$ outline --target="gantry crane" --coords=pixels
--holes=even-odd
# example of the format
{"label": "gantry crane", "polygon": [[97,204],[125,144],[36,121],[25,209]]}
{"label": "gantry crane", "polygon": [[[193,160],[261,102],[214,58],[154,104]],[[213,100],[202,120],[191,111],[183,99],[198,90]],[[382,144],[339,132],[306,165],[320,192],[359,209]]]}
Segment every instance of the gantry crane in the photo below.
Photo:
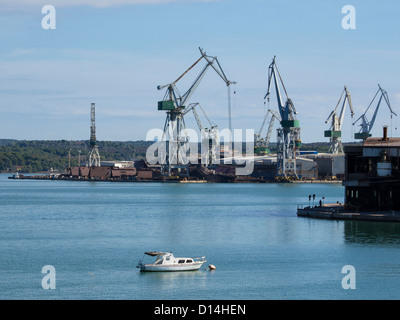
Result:
{"label": "gantry crane", "polygon": [[[201,147],[201,162],[205,167],[209,167],[217,163],[217,155],[219,144],[218,130],[218,126],[210,120],[202,107],[199,103],[191,103],[188,107],[184,112],[183,115],[185,115],[189,112],[192,111],[199,129],[201,133],[202,142]],[[199,107],[210,126],[205,128],[196,109],[196,107]]]}
{"label": "gantry crane", "polygon": [[[379,84],[378,85],[378,89],[374,97],[370,103],[366,110],[352,125],[356,124],[361,118],[361,125],[360,123],[361,128],[359,132],[354,134],[354,138],[357,139],[361,139],[365,140],[372,135],[370,133],[373,127],[377,114],[377,113],[383,97],[388,106],[391,113],[391,118],[393,115],[397,116],[397,114],[392,110],[388,96],[386,91],[381,88]],[[368,121],[366,114],[375,99],[380,92],[381,94],[379,100],[374,113],[372,117],[371,121]]]}
{"label": "gantry crane", "polygon": [[91,103],[91,117],[90,138],[90,151],[88,155],[88,166],[91,167],[100,167],[101,164],[100,157],[96,140],[96,136],[95,115],[95,103]]}
{"label": "gantry crane", "polygon": [[[193,94],[200,83],[209,67],[212,67],[225,83],[228,88],[228,102],[229,116],[231,111],[230,100],[230,85],[236,83],[228,80],[217,58],[207,55],[200,47],[199,49],[201,54],[200,58],[172,83],[166,85],[158,86],[157,90],[167,89],[163,100],[158,102],[158,110],[166,111],[167,115],[164,128],[164,132],[162,140],[168,143],[168,146],[161,156],[161,172],[165,175],[171,176],[171,170],[177,169],[178,176],[188,176],[189,172],[188,167],[188,161],[186,156],[188,139],[186,133],[186,129],[183,116],[183,112],[190,98]],[[181,96],[176,86],[177,82],[191,70],[195,66],[202,60],[206,60],[206,64],[189,89]]]}
{"label": "gantry crane", "polygon": [[[345,111],[346,107],[346,101],[351,111],[351,116],[353,119],[354,112],[351,100],[351,95],[349,91],[345,85],[344,89],[336,106],[334,110],[330,114],[325,122],[326,124],[331,118],[331,124],[330,129],[324,132],[324,136],[330,138],[330,147],[329,152],[333,154],[343,153],[343,148],[341,136],[341,130],[344,118]],[[338,117],[337,110],[339,105],[343,97],[344,96],[342,107]]]}
{"label": "gantry crane", "polygon": [[[289,98],[276,64],[276,57],[274,57],[272,62],[269,67],[268,76],[268,86],[267,93],[264,97],[269,99],[271,86],[273,80],[275,86],[278,108],[281,118],[280,122],[281,126],[277,131],[277,177],[297,178],[296,167],[296,149],[301,146],[299,120],[296,119],[297,112],[291,99]],[[286,95],[286,101],[284,105],[279,88],[278,77]]]}
{"label": "gantry crane", "polygon": [[[262,125],[257,134],[254,135],[254,150],[255,154],[260,155],[264,155],[269,153],[269,148],[268,150],[271,135],[275,119],[279,121],[280,123],[281,119],[277,112],[270,109],[269,109],[266,114],[263,121]],[[272,115],[269,119],[269,123],[267,133],[265,139],[261,136],[269,115],[270,114]]]}

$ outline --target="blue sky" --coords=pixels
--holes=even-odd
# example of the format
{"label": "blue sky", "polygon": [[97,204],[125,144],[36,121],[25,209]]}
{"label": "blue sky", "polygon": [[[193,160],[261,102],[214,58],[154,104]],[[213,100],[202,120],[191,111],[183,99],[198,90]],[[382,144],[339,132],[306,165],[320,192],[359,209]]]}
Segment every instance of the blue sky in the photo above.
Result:
{"label": "blue sky", "polygon": [[[372,133],[380,136],[384,123],[390,126],[389,133],[396,137],[400,114],[400,45],[398,40],[400,29],[400,4],[395,1],[347,1],[327,0],[323,1],[209,0],[175,0],[117,0],[56,0],[52,1],[0,0],[0,138],[65,140],[87,140],[90,133],[90,103],[96,102],[97,139],[102,140],[144,140],[148,130],[163,127],[166,113],[157,110],[157,102],[163,98],[165,92],[156,90],[157,85],[170,83],[200,57],[199,46],[209,54],[217,57],[229,79],[238,82],[233,88],[232,113],[233,128],[259,130],[268,105],[263,105],[267,86],[267,71],[274,54],[287,90],[297,109],[303,142],[329,141],[323,134],[330,126],[324,122],[335,106],[345,84],[351,92],[356,119],[364,112],[378,88],[378,82],[388,93],[392,107],[399,115],[391,120],[387,106],[383,103]],[[227,88],[221,79],[210,69],[190,101],[201,103],[208,115],[221,129],[228,128]],[[54,5],[56,12],[56,30],[44,30],[41,25],[43,5]],[[342,7],[349,4],[356,8],[356,30],[342,29]],[[353,127],[348,109],[342,131],[343,141],[353,141],[352,134],[358,127]],[[195,69],[177,84],[181,92],[185,92],[199,69]],[[187,127],[198,128],[190,113],[187,118]],[[268,107],[277,109],[276,100],[273,95]]]}

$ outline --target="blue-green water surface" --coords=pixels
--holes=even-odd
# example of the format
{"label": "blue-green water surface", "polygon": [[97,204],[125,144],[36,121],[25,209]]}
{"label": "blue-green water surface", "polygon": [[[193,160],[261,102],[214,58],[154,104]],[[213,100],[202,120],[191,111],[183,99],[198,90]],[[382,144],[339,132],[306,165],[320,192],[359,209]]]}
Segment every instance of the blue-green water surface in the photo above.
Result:
{"label": "blue-green water surface", "polygon": [[[128,183],[12,180],[2,173],[0,177],[0,299],[184,299],[236,299],[400,299],[400,224],[390,223],[356,222],[317,220],[296,217],[297,204],[309,204],[308,194],[316,194],[316,203],[324,196],[324,203],[343,202],[344,188],[339,184],[208,184]],[[140,273],[135,265],[147,250],[171,250],[177,256],[207,256],[208,263],[199,271],[171,273]],[[56,289],[42,289],[42,268],[46,265],[54,266],[56,273]],[[342,287],[344,265],[354,265],[356,289],[346,289]],[[215,271],[205,270],[209,263],[217,266]]]}

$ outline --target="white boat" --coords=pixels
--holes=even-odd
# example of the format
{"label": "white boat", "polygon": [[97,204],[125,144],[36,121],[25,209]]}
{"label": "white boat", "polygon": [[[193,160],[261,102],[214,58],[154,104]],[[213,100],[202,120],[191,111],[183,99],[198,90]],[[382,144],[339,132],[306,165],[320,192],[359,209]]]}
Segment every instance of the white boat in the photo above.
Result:
{"label": "white boat", "polygon": [[145,252],[145,254],[156,258],[154,263],[147,264],[143,263],[143,259],[139,261],[138,265],[136,267],[140,269],[140,271],[157,272],[183,271],[192,271],[199,270],[200,268],[206,261],[205,257],[197,258],[176,257],[170,252],[166,252],[148,251],[150,252]]}

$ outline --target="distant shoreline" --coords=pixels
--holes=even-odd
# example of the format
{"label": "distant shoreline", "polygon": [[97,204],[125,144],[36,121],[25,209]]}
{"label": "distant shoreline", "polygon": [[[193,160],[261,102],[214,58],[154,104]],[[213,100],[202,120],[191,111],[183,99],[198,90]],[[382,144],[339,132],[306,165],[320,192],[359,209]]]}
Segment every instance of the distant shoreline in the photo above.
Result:
{"label": "distant shoreline", "polygon": [[143,182],[150,183],[154,182],[169,183],[253,183],[257,184],[262,183],[294,183],[301,184],[305,183],[316,184],[340,184],[343,182],[340,180],[301,180],[279,181],[267,180],[263,181],[251,180],[240,180],[228,182],[226,181],[208,181],[204,179],[190,179],[186,180],[178,179],[115,179],[95,179],[81,178],[73,177],[71,178],[63,176],[59,177],[59,176],[35,174],[30,174],[26,175],[22,174],[18,175],[13,174],[8,177],[8,179],[19,180],[41,180],[64,181],[101,182],[123,182],[128,183]]}

